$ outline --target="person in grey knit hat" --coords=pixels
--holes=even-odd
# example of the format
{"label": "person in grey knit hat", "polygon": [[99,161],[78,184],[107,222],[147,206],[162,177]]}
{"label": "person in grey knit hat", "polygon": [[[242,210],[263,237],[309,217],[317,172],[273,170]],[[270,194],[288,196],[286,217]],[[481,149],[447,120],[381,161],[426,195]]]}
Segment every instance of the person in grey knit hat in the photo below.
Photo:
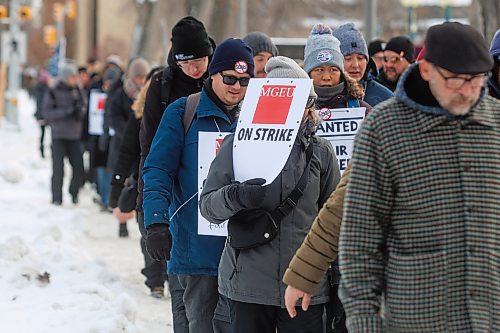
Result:
{"label": "person in grey knit hat", "polygon": [[364,99],[370,106],[374,106],[383,101],[394,96],[390,90],[379,83],[375,80],[375,76],[369,73],[369,66],[376,72],[377,72],[375,63],[370,58],[366,42],[360,31],[355,27],[354,23],[350,22],[333,29],[333,34],[341,43],[340,48],[344,58],[344,69],[345,73],[358,82],[362,84],[365,91]]}
{"label": "person in grey knit hat", "polygon": [[[265,69],[268,78],[303,78],[310,79],[309,75],[292,59],[287,57],[282,56],[278,56],[269,60],[266,65]],[[317,96],[316,92],[314,90],[314,86],[312,86],[310,91],[308,104],[312,107],[312,103],[316,100]]]}
{"label": "person in grey knit hat", "polygon": [[65,61],[59,68],[58,78],[61,82],[68,83],[73,79],[77,80],[78,78],[78,71],[77,67],[73,62],[69,61]]}
{"label": "person in grey knit hat", "polygon": [[251,47],[253,51],[254,65],[255,66],[254,71],[255,77],[261,78],[266,77],[266,73],[264,69],[267,62],[271,57],[275,57],[279,55],[278,49],[277,48],[272,41],[269,36],[261,32],[251,32],[242,39],[247,45]]}
{"label": "person in grey knit hat", "polygon": [[[278,332],[297,333],[301,332],[322,333],[324,306],[328,298],[328,283],[325,278],[311,299],[311,305],[306,312],[297,307],[297,315],[293,320],[281,306],[284,295],[284,288],[277,288],[290,259],[300,245],[311,226],[314,217],[338,182],[340,175],[332,145],[324,139],[315,136],[314,106],[308,105],[304,111],[304,115],[294,142],[290,142],[292,148],[287,161],[279,175],[267,185],[263,186],[266,180],[261,178],[251,179],[240,183],[234,181],[233,156],[234,133],[226,136],[211,166],[200,197],[200,213],[211,222],[217,224],[229,219],[229,226],[242,214],[258,210],[264,210],[271,212],[288,196],[303,174],[307,175],[307,183],[299,200],[293,205],[282,204],[291,209],[289,214],[280,215],[281,219],[275,221],[279,226],[275,236],[267,243],[243,250],[236,250],[227,240],[219,265],[219,290],[229,301],[231,312],[231,320],[232,332],[245,333],[273,333]],[[307,73],[290,58],[279,56],[270,59],[266,65],[267,78],[308,78]],[[260,152],[262,163],[268,163],[272,158],[272,152]],[[275,111],[271,107],[267,112],[271,113]],[[254,222],[262,224],[262,218]],[[234,258],[238,258],[237,269]],[[316,95],[311,91],[311,97]],[[249,232],[247,238],[252,236]]]}
{"label": "person in grey knit hat", "polygon": [[304,54],[304,70],[309,74],[314,68],[322,66],[336,66],[342,73],[344,70],[344,58],[340,49],[340,41],[333,36],[331,28],[327,25],[319,23],[313,27],[305,45]]}

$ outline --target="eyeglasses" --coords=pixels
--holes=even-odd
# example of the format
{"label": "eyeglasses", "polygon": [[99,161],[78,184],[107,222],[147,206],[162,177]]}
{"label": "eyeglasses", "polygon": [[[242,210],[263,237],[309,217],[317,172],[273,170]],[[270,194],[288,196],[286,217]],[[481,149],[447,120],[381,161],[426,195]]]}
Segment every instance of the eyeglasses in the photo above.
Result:
{"label": "eyeglasses", "polygon": [[222,80],[224,84],[228,85],[232,85],[231,86],[236,84],[236,82],[239,82],[240,86],[244,87],[248,86],[250,79],[250,77],[239,77],[241,78],[231,75],[227,75],[220,72],[221,77],[222,75],[223,80]]}
{"label": "eyeglasses", "polygon": [[179,61],[177,63],[179,67],[183,68],[187,68],[190,66],[192,66],[198,68],[204,65],[206,59],[203,57],[204,58],[195,59],[191,60]]}
{"label": "eyeglasses", "polygon": [[393,63],[391,64],[396,64],[404,60],[404,58],[400,56],[399,57],[397,56],[390,57],[384,56],[383,59],[383,61],[387,63],[388,62]]}
{"label": "eyeglasses", "polygon": [[439,74],[445,81],[445,86],[450,89],[460,89],[467,82],[472,86],[470,87],[478,88],[483,86],[485,81],[488,76],[488,73],[483,73],[473,76],[469,78],[458,77],[456,76],[446,77],[437,66],[433,66]]}

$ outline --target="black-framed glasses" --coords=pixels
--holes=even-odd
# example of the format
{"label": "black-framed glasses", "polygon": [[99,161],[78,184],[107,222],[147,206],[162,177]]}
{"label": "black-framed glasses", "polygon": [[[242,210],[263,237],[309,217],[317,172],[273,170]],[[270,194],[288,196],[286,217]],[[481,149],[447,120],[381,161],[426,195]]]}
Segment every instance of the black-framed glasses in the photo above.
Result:
{"label": "black-framed glasses", "polygon": [[240,86],[244,87],[248,86],[250,79],[250,77],[238,77],[231,75],[223,74],[221,71],[220,74],[221,75],[223,80],[222,80],[224,84],[228,85],[232,85],[231,86],[236,84],[236,82],[239,82]]}
{"label": "black-framed glasses", "polygon": [[450,89],[460,89],[467,82],[472,86],[470,87],[478,88],[483,86],[486,79],[487,79],[488,75],[487,73],[483,73],[467,78],[452,76],[448,77],[444,75],[438,67],[433,65],[433,66],[439,74],[445,81],[445,86]]}
{"label": "black-framed glasses", "polygon": [[203,57],[201,58],[190,60],[178,61],[177,63],[180,68],[187,68],[191,66],[198,68],[204,65],[205,62],[207,57]]}

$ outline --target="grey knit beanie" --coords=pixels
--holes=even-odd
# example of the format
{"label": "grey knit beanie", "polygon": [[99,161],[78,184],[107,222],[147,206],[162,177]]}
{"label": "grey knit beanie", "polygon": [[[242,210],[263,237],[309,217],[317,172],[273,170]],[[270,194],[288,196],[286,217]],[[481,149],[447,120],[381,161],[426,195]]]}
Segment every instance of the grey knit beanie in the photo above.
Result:
{"label": "grey knit beanie", "polygon": [[271,40],[269,36],[261,32],[252,32],[245,36],[242,40],[248,45],[252,48],[254,57],[261,52],[268,52],[274,56],[278,56],[279,53],[277,48]]}
{"label": "grey knit beanie", "polygon": [[304,56],[304,70],[309,74],[314,68],[322,66],[334,66],[340,69],[343,74],[344,70],[344,59],[340,49],[340,43],[338,39],[333,36],[331,28],[327,25],[319,23],[313,27],[305,45]]}
{"label": "grey knit beanie", "polygon": [[135,58],[135,59],[131,61],[128,67],[127,72],[127,77],[131,79],[135,77],[140,76],[146,77],[149,71],[149,65],[148,61],[143,58]]}
{"label": "grey knit beanie", "polygon": [[[309,75],[292,59],[287,57],[281,56],[271,57],[265,66],[265,70],[267,74],[267,78],[303,78],[310,79]],[[314,87],[311,87],[311,90],[309,96],[314,97],[318,97],[314,90]]]}
{"label": "grey knit beanie", "polygon": [[368,60],[369,56],[368,49],[364,38],[360,31],[354,26],[354,23],[348,23],[341,25],[333,30],[333,34],[340,42],[340,47],[343,57],[354,53],[364,55]]}
{"label": "grey knit beanie", "polygon": [[72,61],[68,60],[69,61],[66,61],[60,66],[58,76],[60,81],[67,83],[70,78],[71,77],[78,74],[78,70],[77,67]]}

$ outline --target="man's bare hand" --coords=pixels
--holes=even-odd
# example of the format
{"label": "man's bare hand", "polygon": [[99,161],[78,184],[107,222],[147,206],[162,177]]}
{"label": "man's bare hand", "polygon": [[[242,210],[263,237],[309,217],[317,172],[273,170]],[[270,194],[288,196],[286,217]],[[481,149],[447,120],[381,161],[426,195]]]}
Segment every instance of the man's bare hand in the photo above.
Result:
{"label": "man's bare hand", "polygon": [[288,312],[291,318],[294,318],[297,314],[295,307],[298,300],[302,298],[302,309],[306,312],[308,308],[311,300],[311,295],[302,291],[291,286],[287,286],[285,293],[285,304]]}

